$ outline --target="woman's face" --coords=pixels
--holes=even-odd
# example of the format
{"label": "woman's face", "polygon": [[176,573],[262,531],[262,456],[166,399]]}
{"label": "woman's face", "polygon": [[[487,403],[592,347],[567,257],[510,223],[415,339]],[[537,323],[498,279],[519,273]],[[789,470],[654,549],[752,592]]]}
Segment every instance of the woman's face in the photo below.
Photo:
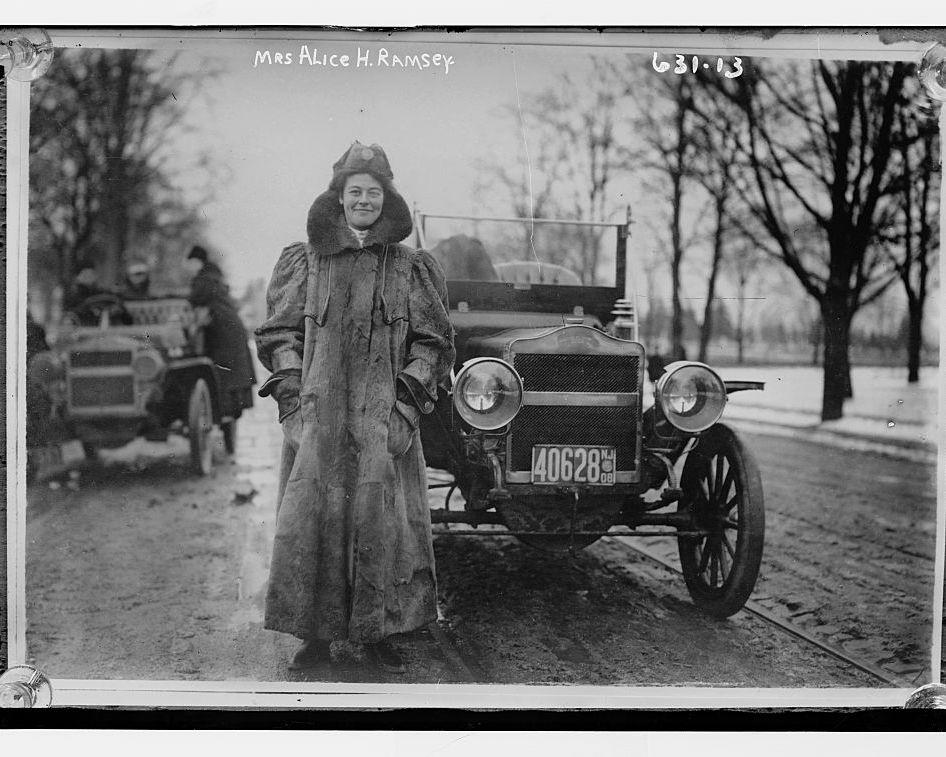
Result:
{"label": "woman's face", "polygon": [[379,217],[383,206],[384,192],[382,184],[369,174],[361,173],[347,177],[339,202],[343,206],[346,220],[349,225],[359,230],[368,229]]}

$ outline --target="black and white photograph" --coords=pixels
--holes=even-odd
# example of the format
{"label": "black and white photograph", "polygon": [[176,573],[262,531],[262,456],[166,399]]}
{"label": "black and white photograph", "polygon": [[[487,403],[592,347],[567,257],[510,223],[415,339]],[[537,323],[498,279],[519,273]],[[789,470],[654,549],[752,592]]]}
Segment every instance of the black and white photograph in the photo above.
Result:
{"label": "black and white photograph", "polygon": [[7,317],[21,324],[7,354],[20,367],[7,375],[8,410],[19,438],[6,513],[9,593],[5,667],[28,664],[53,680],[160,688],[217,682],[235,691],[263,682],[308,692],[382,684],[388,692],[477,683],[531,702],[530,693],[677,689],[829,691],[912,690],[939,679],[942,663],[942,513],[937,513],[937,452],[940,442],[942,107],[945,34],[805,33],[506,31],[361,32],[314,30],[30,30],[7,45],[5,142],[27,152],[18,179],[22,222],[7,231]]}

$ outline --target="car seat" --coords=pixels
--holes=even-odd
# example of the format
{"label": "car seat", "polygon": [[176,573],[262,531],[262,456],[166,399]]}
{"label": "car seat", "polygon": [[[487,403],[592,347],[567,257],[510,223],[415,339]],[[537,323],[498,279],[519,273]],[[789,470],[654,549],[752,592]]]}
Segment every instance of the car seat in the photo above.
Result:
{"label": "car seat", "polygon": [[512,283],[530,284],[581,285],[580,277],[573,271],[560,265],[535,261],[515,261],[496,265],[495,268],[501,281]]}

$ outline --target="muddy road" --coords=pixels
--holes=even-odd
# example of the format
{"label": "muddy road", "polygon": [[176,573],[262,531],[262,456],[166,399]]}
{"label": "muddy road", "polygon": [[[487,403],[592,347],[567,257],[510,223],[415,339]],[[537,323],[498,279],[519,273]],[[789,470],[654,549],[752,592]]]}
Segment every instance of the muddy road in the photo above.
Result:
{"label": "muddy road", "polygon": [[[109,454],[75,479],[33,486],[28,495],[28,639],[30,659],[56,678],[94,678],[206,680],[294,680],[285,667],[298,642],[261,629],[263,599],[274,520],[275,460],[281,431],[263,406],[241,420],[237,454],[230,460],[219,450],[213,475],[198,479],[187,472],[187,446],[181,438],[165,444],[139,442]],[[410,668],[405,676],[388,677],[363,662],[357,649],[337,647],[335,664],[306,673],[304,680],[816,687],[886,686],[880,681],[742,611],[724,622],[701,614],[691,605],[681,577],[610,540],[602,540],[571,559],[545,554],[498,535],[475,539],[438,530],[435,540],[442,621],[427,629],[396,640]],[[931,643],[935,501],[932,464],[851,452],[798,439],[747,435],[760,462],[767,501],[767,535],[763,570],[753,598],[773,613],[905,680],[923,680]],[[675,542],[649,539],[643,546],[675,561]],[[433,506],[442,505],[443,489],[432,492]]]}

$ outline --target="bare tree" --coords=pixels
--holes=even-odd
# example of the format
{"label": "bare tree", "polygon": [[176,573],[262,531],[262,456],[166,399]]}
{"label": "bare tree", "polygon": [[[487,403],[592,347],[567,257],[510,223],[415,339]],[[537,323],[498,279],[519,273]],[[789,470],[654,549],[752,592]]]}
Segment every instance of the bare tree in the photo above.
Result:
{"label": "bare tree", "polygon": [[[480,194],[500,192],[507,206],[519,217],[556,217],[579,220],[604,220],[612,211],[611,183],[627,157],[616,131],[624,109],[630,103],[624,94],[620,70],[602,58],[592,57],[589,68],[579,73],[567,72],[553,85],[535,94],[525,93],[503,110],[522,135],[524,159],[512,165],[494,160],[480,164]],[[548,260],[573,266],[587,285],[594,282],[600,265],[601,231],[590,226],[556,230],[557,239],[547,239],[542,254]],[[566,256],[554,261],[550,259],[557,254]]]}
{"label": "bare tree", "polygon": [[746,316],[748,303],[753,299],[750,295],[750,285],[756,281],[767,259],[752,243],[744,241],[726,260],[726,267],[735,285],[736,297],[736,314],[735,337],[737,349],[737,363],[741,365],[745,360],[745,344],[747,335],[746,324]]}
{"label": "bare tree", "polygon": [[902,228],[896,241],[902,249],[902,255],[894,256],[895,266],[906,295],[908,308],[907,351],[908,383],[918,382],[923,342],[923,323],[925,306],[928,295],[929,274],[939,246],[938,212],[939,160],[938,128],[935,119],[913,110],[902,110],[899,115],[900,133],[899,147],[903,177],[902,198]]}
{"label": "bare tree", "polygon": [[34,85],[31,143],[31,282],[47,287],[67,286],[79,266],[94,265],[104,283],[113,285],[119,282],[124,261],[132,251],[157,258],[196,234],[200,226],[199,206],[210,197],[185,199],[179,183],[182,172],[196,168],[208,172],[206,158],[189,167],[168,149],[168,136],[182,130],[186,104],[199,75],[176,72],[173,60],[157,60],[154,53],[137,50],[79,50],[65,52],[62,60]]}
{"label": "bare tree", "polygon": [[[559,88],[546,93],[543,104],[547,117],[567,143],[578,149],[569,150],[570,215],[589,220],[602,221],[609,215],[609,192],[611,181],[620,167],[624,150],[617,137],[616,127],[621,115],[621,106],[629,101],[621,95],[622,72],[609,62],[593,56],[590,70],[581,80],[568,73],[564,74]],[[582,278],[585,283],[593,283],[599,263],[601,229],[581,226],[578,230],[582,267]]]}
{"label": "bare tree", "polygon": [[895,275],[880,245],[880,230],[888,226],[897,208],[902,176],[898,170],[895,149],[899,112],[905,103],[903,87],[911,68],[904,63],[816,61],[810,64],[747,65],[743,77],[715,82],[743,111],[748,125],[741,145],[748,167],[745,202],[774,245],[774,251],[820,307],[824,332],[824,382],[821,418],[826,421],[842,417],[844,398],[850,395],[850,366],[849,349],[851,320],[858,309],[880,296],[891,285]]}
{"label": "bare tree", "polygon": [[693,131],[694,117],[694,101],[692,85],[687,78],[676,76],[669,78],[660,76],[647,79],[651,89],[640,91],[640,82],[629,85],[628,94],[635,86],[645,100],[638,117],[641,136],[649,151],[643,161],[629,155],[629,165],[638,164],[656,171],[664,177],[670,211],[669,223],[672,317],[671,324],[671,352],[675,357],[684,354],[682,291],[681,271],[688,244],[683,232],[684,193],[692,171],[691,163],[696,147]]}
{"label": "bare tree", "polygon": [[732,105],[713,95],[714,91],[703,88],[696,92],[694,133],[695,151],[692,173],[707,193],[712,210],[712,253],[707,285],[707,292],[700,332],[698,360],[706,362],[708,346],[713,334],[717,282],[725,255],[726,240],[731,224],[730,216],[734,213],[733,202],[734,174],[738,169],[739,152],[737,135],[741,127],[733,113]]}

